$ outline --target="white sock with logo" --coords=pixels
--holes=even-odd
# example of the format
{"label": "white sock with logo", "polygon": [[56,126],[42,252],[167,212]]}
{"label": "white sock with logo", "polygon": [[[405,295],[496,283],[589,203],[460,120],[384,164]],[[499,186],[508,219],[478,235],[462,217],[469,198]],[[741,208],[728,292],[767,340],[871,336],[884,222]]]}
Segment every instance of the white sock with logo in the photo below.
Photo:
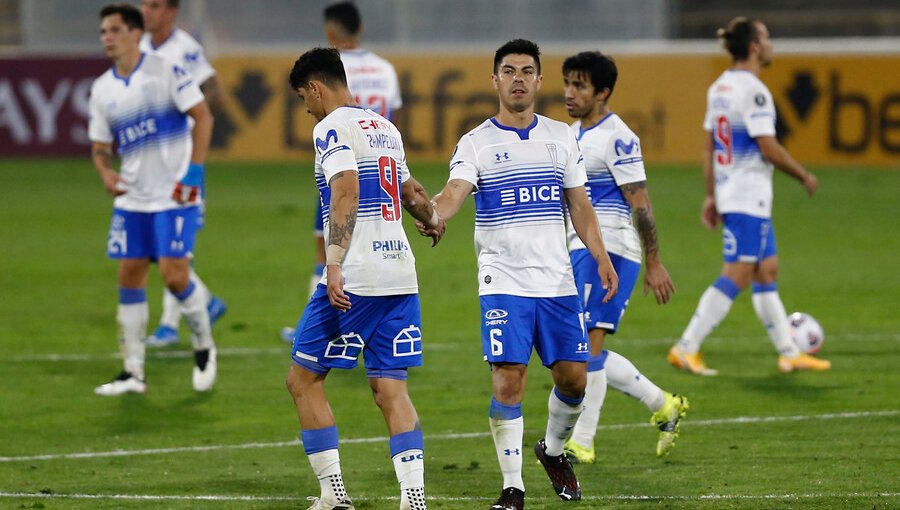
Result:
{"label": "white sock with logo", "polygon": [[608,384],[618,390],[642,402],[654,413],[665,405],[665,393],[651,381],[640,373],[634,365],[627,359],[613,351],[608,351],[606,365]]}
{"label": "white sock with logo", "polygon": [[550,393],[548,401],[548,420],[545,435],[546,455],[555,457],[562,454],[564,444],[571,435],[572,431],[582,412],[584,395],[578,398],[563,396],[555,386]]}
{"label": "white sock with logo", "polygon": [[677,345],[682,352],[688,354],[693,354],[699,351],[704,340],[728,314],[735,298],[740,290],[734,282],[726,277],[720,276],[702,295],[695,312]]}

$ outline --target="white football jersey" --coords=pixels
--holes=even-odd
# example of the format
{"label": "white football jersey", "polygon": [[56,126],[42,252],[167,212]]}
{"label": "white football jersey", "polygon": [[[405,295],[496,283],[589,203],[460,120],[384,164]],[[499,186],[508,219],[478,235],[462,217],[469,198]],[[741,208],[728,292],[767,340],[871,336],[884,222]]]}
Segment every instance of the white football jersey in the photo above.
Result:
{"label": "white football jersey", "polygon": [[154,47],[149,33],[144,34],[140,42],[141,51],[160,53],[178,63],[192,75],[200,86],[211,77],[215,75],[215,71],[208,61],[202,46],[190,34],[176,27],[168,38],[158,47]]}
{"label": "white football jersey", "polygon": [[392,119],[393,111],[402,107],[402,102],[397,75],[393,65],[383,58],[365,49],[341,50],[340,52],[348,82],[348,87],[359,105],[372,110],[388,119]]}
{"label": "white football jersey", "polygon": [[[643,161],[640,140],[618,115],[610,113],[593,126],[583,127],[578,120],[572,126],[577,133],[579,142],[584,158],[587,177],[586,190],[599,220],[602,235],[607,251],[640,263],[642,254],[638,234],[633,225],[631,207],[619,187],[632,182],[647,181]],[[569,251],[586,248],[576,232],[570,218],[567,218]]]}
{"label": "white football jersey", "polygon": [[450,179],[461,179],[475,185],[475,245],[479,268],[479,295],[504,294],[528,297],[553,297],[573,295],[577,293],[567,248],[563,207],[564,189],[584,186],[586,179],[582,158],[575,135],[568,125],[536,114],[533,122],[527,129],[517,129],[499,124],[494,118],[489,119],[462,137],[457,145],[450,164]]}
{"label": "white football jersey", "polygon": [[773,198],[772,182],[773,166],[763,157],[755,138],[761,136],[775,136],[776,113],[772,96],[767,87],[751,72],[740,70],[726,70],[709,88],[707,96],[707,109],[703,128],[712,134],[714,142],[713,165],[715,176],[715,196],[717,208],[720,213],[741,213],[764,218],[770,218]]}
{"label": "white football jersey", "polygon": [[[313,133],[316,152],[315,167],[316,182],[321,195],[324,223],[324,237],[328,242],[330,226],[329,208],[331,192],[328,184],[335,174],[348,170],[357,172],[359,181],[359,204],[357,220],[342,268],[345,280],[344,291],[359,295],[370,296],[413,294],[418,292],[414,258],[402,222],[402,183],[410,178],[400,133],[392,123],[371,110],[358,107],[341,107],[332,112],[316,125]],[[322,283],[327,282],[324,274]]]}
{"label": "white football jersey", "polygon": [[93,82],[90,100],[89,138],[94,142],[113,144],[121,160],[120,176],[127,193],[115,198],[114,207],[130,211],[153,212],[181,207],[171,196],[174,186],[185,174],[190,162],[192,142],[189,118],[185,112],[203,101],[203,96],[195,80],[180,65],[159,55],[143,53],[138,64],[129,77],[118,76],[114,66]]}

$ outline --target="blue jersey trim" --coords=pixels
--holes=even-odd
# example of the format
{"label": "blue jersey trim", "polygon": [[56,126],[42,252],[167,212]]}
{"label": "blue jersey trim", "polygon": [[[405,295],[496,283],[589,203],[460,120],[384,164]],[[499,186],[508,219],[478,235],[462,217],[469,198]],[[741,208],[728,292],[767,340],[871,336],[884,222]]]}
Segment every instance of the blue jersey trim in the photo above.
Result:
{"label": "blue jersey trim", "polygon": [[123,81],[126,87],[130,85],[130,79],[134,76],[135,72],[139,69],[143,62],[146,54],[145,53],[141,53],[140,59],[135,67],[128,76],[124,77],[119,75],[115,65],[112,66],[112,73],[115,79]]}
{"label": "blue jersey trim", "polygon": [[610,112],[602,118],[597,122],[591,126],[586,128],[580,128],[579,131],[578,140],[580,141],[585,133],[590,130],[593,129],[601,124],[613,115],[614,115],[614,112]]}
{"label": "blue jersey trim", "polygon": [[531,124],[527,127],[523,129],[507,126],[500,124],[494,117],[490,118],[490,120],[497,128],[508,131],[513,131],[519,136],[520,140],[529,140],[530,131],[537,126],[538,120],[537,115],[534,115],[534,118]]}

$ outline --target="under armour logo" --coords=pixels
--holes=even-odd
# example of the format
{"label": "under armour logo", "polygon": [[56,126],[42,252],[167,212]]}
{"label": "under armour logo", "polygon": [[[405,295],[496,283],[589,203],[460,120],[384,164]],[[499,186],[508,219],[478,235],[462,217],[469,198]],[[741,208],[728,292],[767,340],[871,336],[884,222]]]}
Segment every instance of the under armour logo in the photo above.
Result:
{"label": "under armour logo", "polygon": [[516,448],[514,449],[506,449],[504,450],[504,454],[508,456],[517,455],[521,455],[520,449]]}
{"label": "under armour logo", "polygon": [[501,153],[499,152],[495,154],[496,162],[507,161],[511,160],[510,159],[508,152],[503,152]]}

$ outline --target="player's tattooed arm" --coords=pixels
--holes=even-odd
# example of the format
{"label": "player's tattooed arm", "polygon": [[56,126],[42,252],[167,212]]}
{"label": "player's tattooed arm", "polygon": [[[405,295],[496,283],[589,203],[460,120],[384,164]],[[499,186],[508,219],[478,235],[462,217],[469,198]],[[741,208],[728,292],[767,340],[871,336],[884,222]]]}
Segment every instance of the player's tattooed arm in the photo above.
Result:
{"label": "player's tattooed arm", "polygon": [[647,189],[646,181],[640,181],[623,185],[620,188],[633,209],[633,213],[635,218],[635,222],[645,254],[648,258],[658,256],[659,250],[659,244],[655,220]]}
{"label": "player's tattooed arm", "polygon": [[359,199],[359,182],[356,172],[350,171],[344,171],[337,174],[330,180],[329,185],[331,189],[331,197],[329,221],[329,245],[335,245],[347,249],[350,243],[357,219]]}
{"label": "player's tattooed arm", "polygon": [[92,147],[92,160],[102,180],[107,193],[113,196],[123,195],[126,191],[120,181],[120,176],[113,168],[113,157],[112,146],[109,144],[93,142]]}
{"label": "player's tattooed arm", "polygon": [[411,177],[403,183],[402,194],[403,207],[417,220],[416,225],[421,235],[433,238],[433,247],[441,240],[446,228],[446,224],[437,211],[435,204],[429,199],[426,190],[415,178]]}
{"label": "player's tattooed arm", "polygon": [[652,207],[647,189],[646,181],[624,184],[620,188],[632,208],[637,229],[640,236],[645,255],[646,267],[644,278],[644,295],[652,291],[658,303],[663,304],[668,302],[671,296],[676,291],[670,276],[660,260],[659,253],[659,244],[655,220]]}

